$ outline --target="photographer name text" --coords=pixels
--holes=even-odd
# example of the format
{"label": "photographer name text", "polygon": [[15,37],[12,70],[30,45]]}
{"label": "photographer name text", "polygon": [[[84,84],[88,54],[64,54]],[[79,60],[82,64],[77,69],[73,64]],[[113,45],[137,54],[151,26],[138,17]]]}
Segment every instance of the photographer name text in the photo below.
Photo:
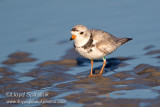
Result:
{"label": "photographer name text", "polygon": [[31,98],[36,97],[49,97],[49,96],[48,92],[41,93],[33,92],[6,92],[6,97],[15,97],[20,98],[27,97]]}

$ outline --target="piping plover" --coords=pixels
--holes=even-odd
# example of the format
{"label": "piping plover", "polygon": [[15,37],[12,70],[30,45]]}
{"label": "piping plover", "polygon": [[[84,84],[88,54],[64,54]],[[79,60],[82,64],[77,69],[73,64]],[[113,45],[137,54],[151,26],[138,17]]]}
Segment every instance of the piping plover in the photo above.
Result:
{"label": "piping plover", "polygon": [[[74,47],[76,51],[84,57],[90,59],[91,61],[91,70],[90,77],[97,76],[101,76],[103,72],[103,70],[106,64],[106,60],[105,56],[106,56],[111,53],[115,51],[118,47],[127,42],[133,39],[131,38],[119,38],[112,35],[104,31],[95,29],[89,29],[83,25],[75,25],[71,30],[72,38],[71,36],[70,40],[74,40]],[[92,74],[93,68],[93,59],[99,59],[102,58],[103,60],[103,65],[101,70],[99,74],[95,75]]]}

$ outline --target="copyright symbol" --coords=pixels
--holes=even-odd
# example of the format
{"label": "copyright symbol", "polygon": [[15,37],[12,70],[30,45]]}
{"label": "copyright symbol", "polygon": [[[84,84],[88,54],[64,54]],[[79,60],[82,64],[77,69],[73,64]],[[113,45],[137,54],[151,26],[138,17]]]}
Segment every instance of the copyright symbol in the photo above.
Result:
{"label": "copyright symbol", "polygon": [[6,97],[11,97],[12,96],[12,92],[6,92]]}

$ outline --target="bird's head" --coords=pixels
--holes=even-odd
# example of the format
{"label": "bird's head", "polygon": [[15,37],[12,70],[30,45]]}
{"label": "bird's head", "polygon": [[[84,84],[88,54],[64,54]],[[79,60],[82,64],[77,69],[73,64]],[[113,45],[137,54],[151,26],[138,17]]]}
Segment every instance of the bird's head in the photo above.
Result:
{"label": "bird's head", "polygon": [[83,41],[84,40],[90,36],[90,32],[88,28],[83,25],[77,25],[75,26],[71,29],[72,38],[71,36],[70,40],[80,41]]}

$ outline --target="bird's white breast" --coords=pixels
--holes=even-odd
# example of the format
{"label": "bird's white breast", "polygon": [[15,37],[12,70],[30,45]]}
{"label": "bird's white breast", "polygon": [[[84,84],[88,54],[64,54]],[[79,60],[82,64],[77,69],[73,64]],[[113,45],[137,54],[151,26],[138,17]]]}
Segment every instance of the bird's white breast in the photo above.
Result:
{"label": "bird's white breast", "polygon": [[105,55],[106,57],[106,54],[100,51],[95,47],[93,47],[88,49],[80,48],[75,48],[77,52],[81,54],[82,56],[87,58],[90,59],[99,59],[104,57]]}

